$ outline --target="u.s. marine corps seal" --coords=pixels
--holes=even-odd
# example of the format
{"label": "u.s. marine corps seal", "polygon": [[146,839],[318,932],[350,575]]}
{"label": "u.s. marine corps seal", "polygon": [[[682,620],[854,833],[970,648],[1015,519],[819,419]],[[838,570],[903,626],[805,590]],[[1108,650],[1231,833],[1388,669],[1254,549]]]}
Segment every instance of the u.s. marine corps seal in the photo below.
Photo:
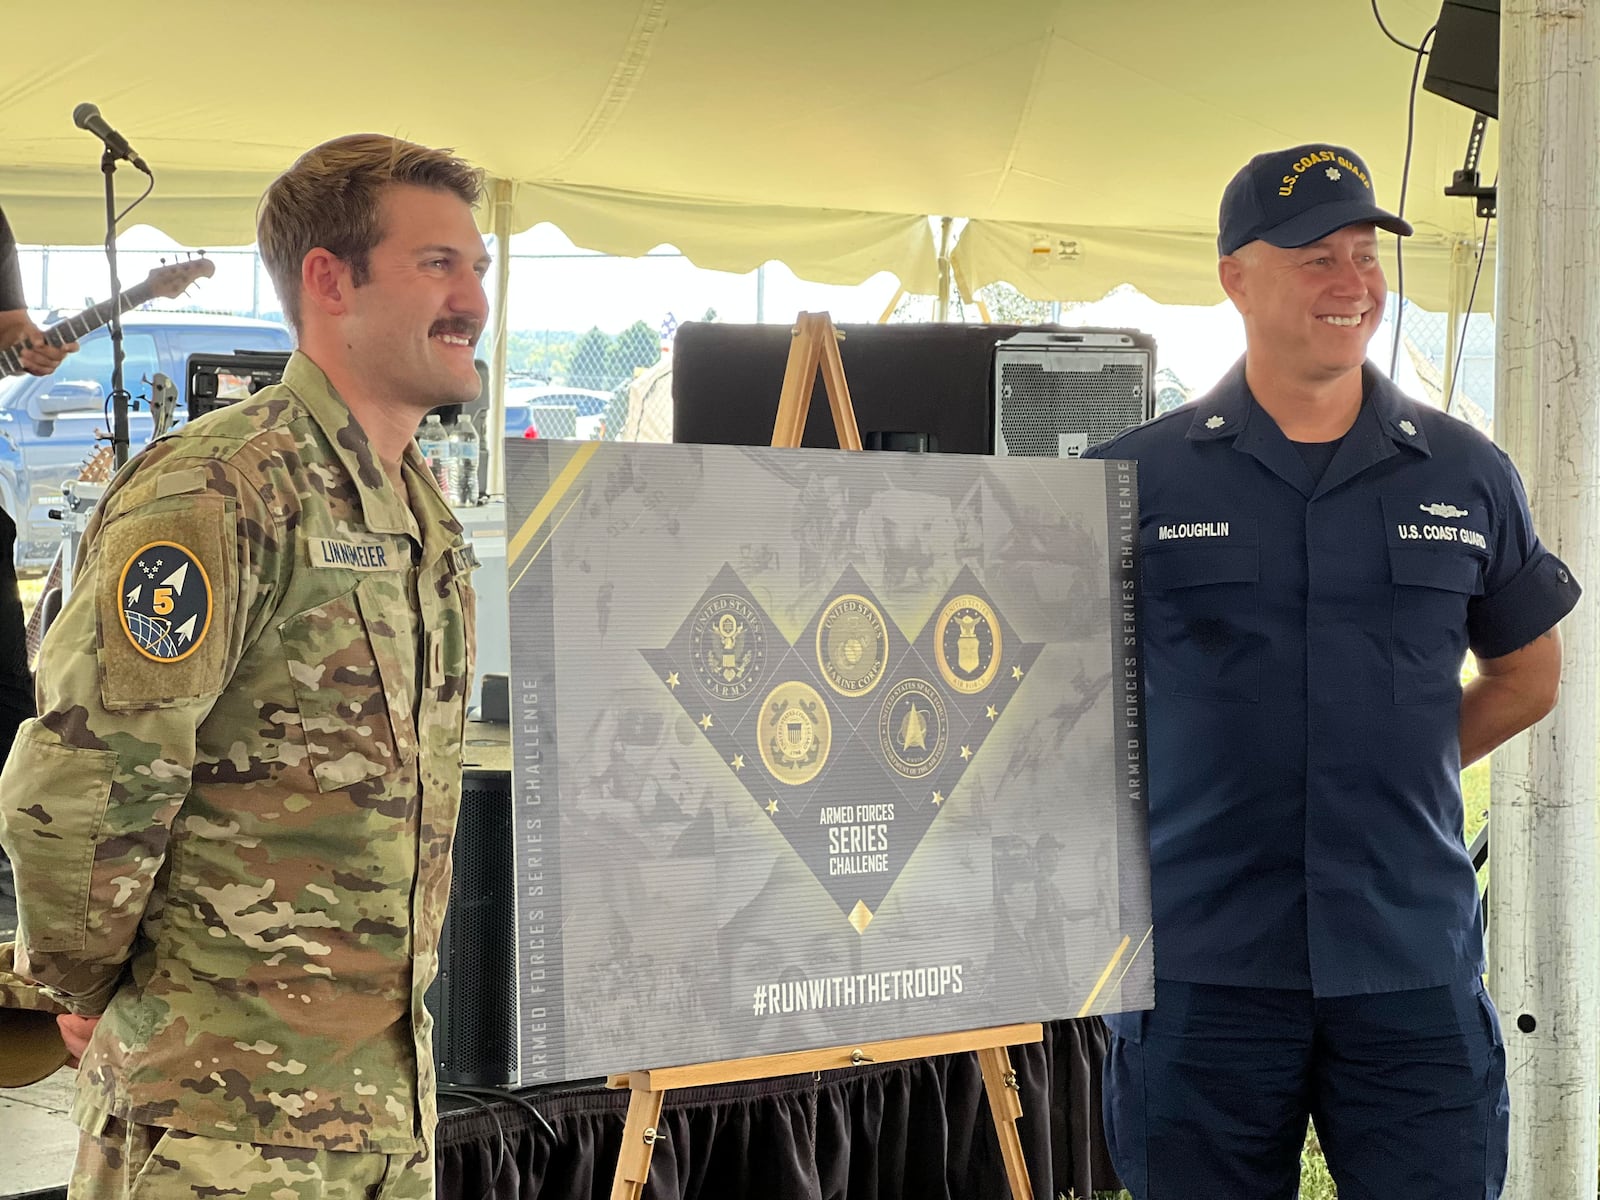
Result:
{"label": "u.s. marine corps seal", "polygon": [[817,629],[817,659],[823,677],[834,690],[845,696],[861,696],[871,691],[883,677],[887,665],[888,645],[884,619],[877,607],[865,597],[857,594],[845,594],[833,599],[824,610]]}
{"label": "u.s. marine corps seal", "polygon": [[978,596],[965,594],[954,598],[943,608],[935,624],[935,657],[941,677],[955,691],[968,695],[981,692],[993,681],[1001,660],[1002,634],[994,608]]}
{"label": "u.s. marine corps seal", "polygon": [[210,628],[212,617],[212,587],[207,573],[194,552],[173,542],[152,542],[140,548],[125,562],[120,579],[122,629],[136,650],[148,660],[164,663],[182,661],[198,649]]}
{"label": "u.s. marine corps seal", "polygon": [[790,680],[776,686],[763,702],[759,720],[760,753],[768,772],[780,782],[793,786],[804,784],[815,778],[826,764],[832,740],[831,717],[825,702],[816,690],[802,681]]}
{"label": "u.s. marine corps seal", "polygon": [[928,681],[913,677],[899,681],[884,698],[879,715],[880,746],[890,767],[908,780],[924,778],[936,769],[943,757],[948,737],[948,722],[944,699],[936,687]]}
{"label": "u.s. marine corps seal", "polygon": [[710,597],[694,615],[691,631],[692,653],[696,679],[711,698],[727,701],[742,700],[758,686],[766,665],[766,631],[760,614],[745,597],[728,592]]}

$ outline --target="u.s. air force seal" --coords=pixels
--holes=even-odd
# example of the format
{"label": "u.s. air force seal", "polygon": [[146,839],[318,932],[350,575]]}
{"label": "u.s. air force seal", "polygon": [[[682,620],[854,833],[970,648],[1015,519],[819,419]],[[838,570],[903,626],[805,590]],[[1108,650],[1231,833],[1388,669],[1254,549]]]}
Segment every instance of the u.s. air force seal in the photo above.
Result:
{"label": "u.s. air force seal", "polygon": [[948,724],[944,699],[935,685],[918,678],[909,678],[896,683],[883,700],[879,718],[880,746],[891,768],[907,779],[921,779],[932,773],[938,766],[946,749]]}
{"label": "u.s. air force seal", "polygon": [[766,665],[766,632],[760,614],[746,598],[735,594],[725,593],[713,596],[703,603],[693,619],[691,634],[693,659],[696,678],[704,690],[713,698],[726,701],[741,700],[750,694],[760,682]]}
{"label": "u.s. air force seal", "polygon": [[993,681],[1001,659],[1001,631],[994,609],[978,596],[968,594],[955,597],[942,610],[935,624],[935,656],[941,677],[955,691],[968,695],[980,692]]}
{"label": "u.s. air force seal", "polygon": [[760,753],[767,770],[777,780],[788,785],[801,785],[815,778],[825,765],[831,745],[831,718],[825,702],[816,690],[804,682],[792,680],[778,685],[764,700],[759,721]]}
{"label": "u.s. air force seal", "polygon": [[169,542],[152,542],[130,556],[122,571],[120,585],[122,626],[131,643],[142,656],[157,662],[176,662],[186,658],[200,646],[210,628],[212,614],[211,582],[197,557],[185,547]]}
{"label": "u.s. air force seal", "polygon": [[823,677],[834,690],[845,696],[861,696],[871,691],[883,677],[887,663],[888,643],[883,616],[876,606],[863,595],[845,594],[834,599],[824,610],[817,631],[817,658]]}

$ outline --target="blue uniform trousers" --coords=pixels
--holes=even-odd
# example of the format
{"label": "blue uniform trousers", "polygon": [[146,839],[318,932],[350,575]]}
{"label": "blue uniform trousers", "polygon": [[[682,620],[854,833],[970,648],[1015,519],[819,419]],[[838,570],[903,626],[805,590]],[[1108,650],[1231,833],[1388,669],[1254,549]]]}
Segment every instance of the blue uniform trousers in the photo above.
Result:
{"label": "blue uniform trousers", "polygon": [[1113,1162],[1135,1200],[1294,1200],[1308,1116],[1313,1120],[1341,1200],[1496,1200],[1504,1184],[1509,1115],[1503,1040],[1494,1006],[1477,979],[1450,987],[1321,998],[1304,991],[1202,985],[1157,979],[1155,1009],[1107,1017],[1113,1036],[1105,1070],[1105,1125]]}

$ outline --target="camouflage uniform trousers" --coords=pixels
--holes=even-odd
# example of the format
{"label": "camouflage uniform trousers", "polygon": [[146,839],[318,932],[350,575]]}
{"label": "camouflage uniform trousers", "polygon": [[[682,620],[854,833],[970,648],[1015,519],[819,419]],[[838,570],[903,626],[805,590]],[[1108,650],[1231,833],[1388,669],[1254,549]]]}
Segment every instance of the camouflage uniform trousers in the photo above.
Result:
{"label": "camouflage uniform trousers", "polygon": [[410,1155],[337,1151],[239,1142],[125,1121],[108,1115],[101,1134],[82,1132],[68,1194],[71,1200],[377,1200],[433,1200],[435,1190],[434,1163],[426,1149]]}

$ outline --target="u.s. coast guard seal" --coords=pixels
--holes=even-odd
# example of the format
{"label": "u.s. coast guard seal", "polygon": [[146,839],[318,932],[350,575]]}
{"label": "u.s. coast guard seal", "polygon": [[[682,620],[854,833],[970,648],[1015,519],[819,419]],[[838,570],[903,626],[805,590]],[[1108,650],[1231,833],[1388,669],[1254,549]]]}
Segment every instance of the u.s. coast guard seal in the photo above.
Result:
{"label": "u.s. coast guard seal", "polygon": [[172,542],[151,542],[129,557],[121,573],[120,586],[122,627],[133,646],[143,657],[156,662],[176,662],[188,657],[201,645],[210,627],[212,616],[212,590],[208,575],[197,557],[189,549]]}
{"label": "u.s. coast guard seal", "polygon": [[778,684],[764,701],[759,718],[760,755],[769,773],[778,781],[791,786],[804,784],[816,777],[826,763],[832,740],[831,718],[826,704],[816,690],[802,681],[791,680]]}

